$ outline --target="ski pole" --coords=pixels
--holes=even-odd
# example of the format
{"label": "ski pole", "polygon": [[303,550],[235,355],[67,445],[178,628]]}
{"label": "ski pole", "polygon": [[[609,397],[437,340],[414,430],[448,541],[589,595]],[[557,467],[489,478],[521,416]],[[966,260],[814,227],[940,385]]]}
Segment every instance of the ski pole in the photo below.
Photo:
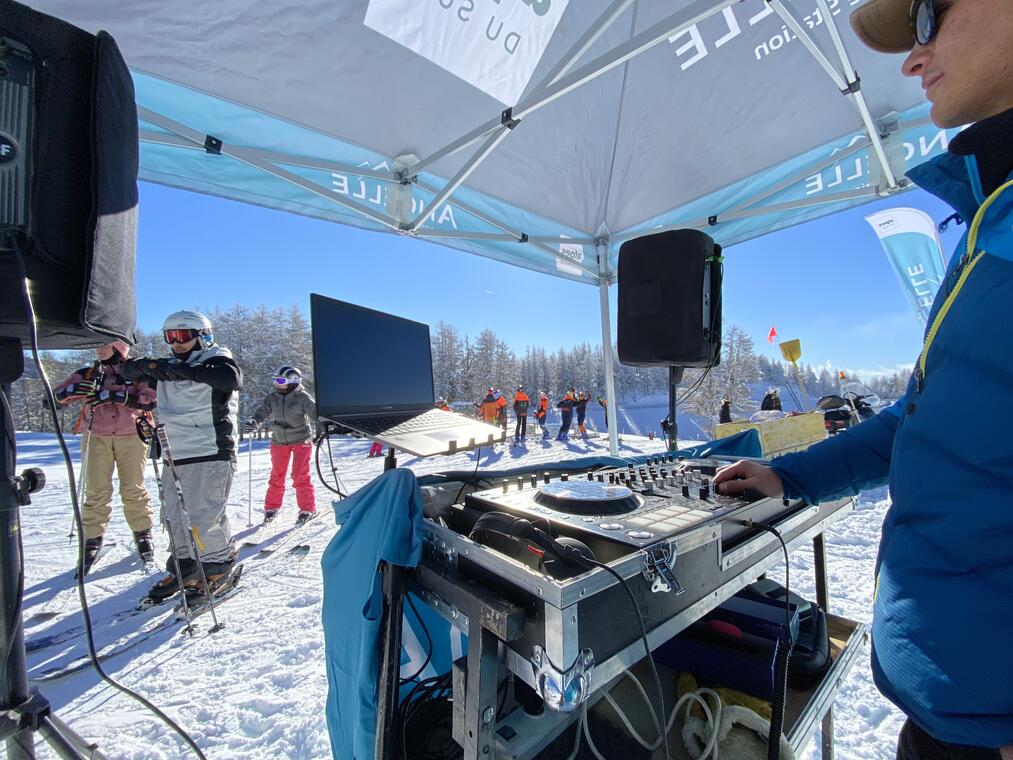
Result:
{"label": "ski pole", "polygon": [[[174,484],[181,518],[185,531],[189,537],[190,543],[199,571],[202,584],[208,601],[213,623],[212,632],[216,632],[224,627],[218,621],[215,608],[214,597],[207,579],[198,545],[197,536],[186,508],[181,485],[175,466],[164,424],[158,424],[156,428],[156,434],[161,445],[167,468]],[[180,582],[182,589],[182,576]]]}
{"label": "ski pole", "polygon": [[[84,450],[81,473],[78,480],[78,502],[83,507],[85,495],[85,484],[89,458],[91,453],[91,445],[92,428],[95,411],[94,405],[90,408],[85,437],[83,442]],[[72,515],[71,529],[68,535],[69,542],[73,542],[76,529],[76,518]]]}
{"label": "ski pole", "polygon": [[153,437],[149,446],[149,453],[153,468],[161,506],[160,521],[166,529],[169,535],[170,551],[180,588],[181,605],[187,624],[185,631],[192,635],[195,629],[183,584],[183,578],[174,540],[171,528],[168,524],[163,482],[159,471],[157,445]]}

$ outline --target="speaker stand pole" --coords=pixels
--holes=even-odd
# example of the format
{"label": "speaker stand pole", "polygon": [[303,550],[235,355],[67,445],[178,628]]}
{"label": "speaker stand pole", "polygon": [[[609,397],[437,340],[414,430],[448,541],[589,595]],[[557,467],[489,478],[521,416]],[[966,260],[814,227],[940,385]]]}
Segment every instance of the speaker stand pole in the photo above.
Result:
{"label": "speaker stand pole", "polygon": [[677,398],[677,388],[679,383],[683,377],[685,368],[680,366],[669,366],[669,415],[668,417],[670,424],[668,431],[668,450],[675,452],[678,448]]}
{"label": "speaker stand pole", "polygon": [[[400,697],[400,672],[404,594],[406,589],[407,575],[405,568],[381,560],[377,566],[382,578],[381,586],[383,601],[381,620],[375,747],[375,760],[392,760],[395,756],[395,744],[398,737],[398,727],[396,723]],[[395,448],[390,447],[385,459],[384,472],[397,468]]]}
{"label": "speaker stand pole", "polygon": [[50,744],[57,756],[66,760],[103,759],[103,755],[91,744],[75,733],[52,713],[49,703],[38,691],[29,688],[23,624],[23,589],[20,583],[22,569],[20,507],[30,504],[29,494],[43,487],[45,480],[41,471],[26,470],[21,476],[15,476],[16,446],[11,405],[11,385],[23,374],[23,352],[19,341],[0,338],[0,392],[4,397],[0,402],[0,648],[9,654],[0,672],[0,740],[6,747],[8,760],[34,760],[36,756],[34,734],[38,734]]}

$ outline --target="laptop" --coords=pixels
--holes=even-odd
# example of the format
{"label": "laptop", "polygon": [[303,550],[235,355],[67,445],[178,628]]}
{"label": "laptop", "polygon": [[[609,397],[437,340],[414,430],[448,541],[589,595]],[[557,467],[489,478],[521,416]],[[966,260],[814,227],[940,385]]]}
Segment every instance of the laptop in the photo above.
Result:
{"label": "laptop", "polygon": [[419,456],[454,453],[505,441],[504,429],[451,412],[435,409],[429,326],[424,324],[312,293],[310,303],[317,418],[343,426],[389,446]]}

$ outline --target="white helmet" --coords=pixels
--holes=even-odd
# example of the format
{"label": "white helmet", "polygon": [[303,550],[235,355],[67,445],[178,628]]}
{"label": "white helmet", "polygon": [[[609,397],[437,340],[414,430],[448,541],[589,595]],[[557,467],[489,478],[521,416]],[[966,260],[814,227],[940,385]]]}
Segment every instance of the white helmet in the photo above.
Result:
{"label": "white helmet", "polygon": [[212,345],[214,341],[212,324],[209,318],[200,312],[189,310],[181,310],[171,314],[164,320],[162,329],[164,333],[170,330],[195,330],[202,348],[206,348]]}
{"label": "white helmet", "polygon": [[296,367],[284,365],[277,368],[273,376],[275,384],[279,386],[286,385],[299,385],[302,381],[302,372]]}

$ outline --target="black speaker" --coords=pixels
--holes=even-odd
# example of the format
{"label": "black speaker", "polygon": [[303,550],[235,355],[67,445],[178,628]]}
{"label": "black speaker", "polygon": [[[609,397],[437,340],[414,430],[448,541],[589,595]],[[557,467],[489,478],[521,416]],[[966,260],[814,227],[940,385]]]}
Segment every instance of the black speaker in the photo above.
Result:
{"label": "black speaker", "polygon": [[40,348],[91,347],[117,338],[132,342],[136,312],[134,274],[137,209],[138,130],[132,78],[113,38],[101,31],[96,36],[11,0],[0,0],[0,338],[14,338],[27,344],[28,330],[15,247],[23,254],[38,319]]}
{"label": "black speaker", "polygon": [[719,364],[721,340],[721,290],[723,269],[720,246],[709,236],[699,231],[686,229],[648,235],[625,242],[620,249],[618,268],[618,352],[620,361],[626,365],[645,366],[711,367]]}

